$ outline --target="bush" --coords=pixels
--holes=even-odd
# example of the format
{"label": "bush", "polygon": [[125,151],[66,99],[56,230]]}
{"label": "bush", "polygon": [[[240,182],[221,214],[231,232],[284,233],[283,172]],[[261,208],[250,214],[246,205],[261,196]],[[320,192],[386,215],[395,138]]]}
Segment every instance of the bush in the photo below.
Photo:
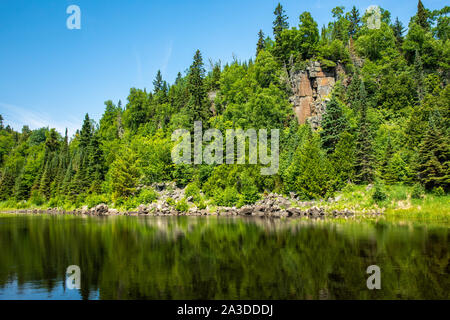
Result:
{"label": "bush", "polygon": [[445,194],[445,192],[443,188],[441,187],[435,187],[432,192],[433,192],[434,195],[440,197],[440,196],[444,196]]}
{"label": "bush", "polygon": [[177,202],[175,208],[177,211],[182,212],[187,212],[189,210],[189,206],[186,200],[186,198],[183,198],[183,199]]}
{"label": "bush", "polygon": [[259,200],[260,196],[258,190],[256,186],[252,186],[245,189],[239,196],[239,198],[237,206],[240,207],[247,204],[252,204]]}
{"label": "bush", "polygon": [[185,190],[185,197],[187,197],[187,198],[192,196],[194,201],[198,201],[201,199],[200,194],[200,189],[197,183],[193,182],[188,184]]}
{"label": "bush", "polygon": [[138,202],[139,200],[140,204],[149,204],[158,199],[158,194],[154,189],[150,188],[142,189],[138,197]]}
{"label": "bush", "polygon": [[166,203],[170,206],[175,206],[175,204],[176,204],[174,199],[170,197],[169,196],[166,200]]}
{"label": "bush", "polygon": [[109,199],[104,195],[90,194],[92,195],[88,195],[85,200],[85,204],[90,208],[92,208],[102,203],[108,203],[108,201]]}
{"label": "bush", "polygon": [[206,209],[207,206],[204,200],[202,199],[199,200],[199,201],[195,203],[197,207],[199,210],[203,210]]}
{"label": "bush", "polygon": [[411,197],[414,199],[419,199],[423,198],[425,194],[425,190],[423,186],[421,184],[417,183],[414,186],[413,185]]}
{"label": "bush", "polygon": [[45,202],[46,201],[44,197],[36,190],[33,190],[31,194],[30,201],[33,204],[37,206],[42,206]]}
{"label": "bush", "polygon": [[383,186],[380,184],[376,184],[374,190],[374,194],[373,192],[372,199],[377,203],[379,203],[384,201],[387,199],[387,195],[385,191]]}
{"label": "bush", "polygon": [[220,206],[232,207],[236,205],[239,199],[239,195],[237,191],[234,187],[226,187],[225,190],[220,189],[215,192],[214,199],[215,203]]}

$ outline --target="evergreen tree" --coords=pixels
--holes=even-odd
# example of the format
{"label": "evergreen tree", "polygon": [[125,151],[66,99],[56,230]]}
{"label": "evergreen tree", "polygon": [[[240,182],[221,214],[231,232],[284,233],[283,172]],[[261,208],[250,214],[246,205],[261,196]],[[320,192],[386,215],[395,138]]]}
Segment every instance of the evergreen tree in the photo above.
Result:
{"label": "evergreen tree", "polygon": [[162,71],[158,70],[155,80],[153,81],[154,91],[155,94],[163,90],[164,88],[164,83],[161,72]]}
{"label": "evergreen tree", "polygon": [[258,34],[258,39],[256,53],[256,55],[257,57],[260,51],[265,49],[265,36],[262,30],[260,30]]}
{"label": "evergreen tree", "polygon": [[282,31],[289,28],[288,19],[282,6],[279,2],[274,12],[275,18],[274,22],[273,23],[273,33],[276,41],[278,42],[280,38],[281,34]]}
{"label": "evergreen tree", "polygon": [[420,0],[418,2],[416,19],[417,24],[421,26],[423,29],[428,30],[430,26],[429,27],[428,19],[428,15],[427,11]]}
{"label": "evergreen tree", "polygon": [[322,145],[326,152],[329,154],[333,152],[339,140],[340,134],[349,129],[349,126],[346,119],[344,115],[341,107],[335,96],[333,95],[330,102],[327,103],[326,112],[323,116],[321,123],[322,129],[323,129],[320,133],[322,141]]}
{"label": "evergreen tree", "polygon": [[427,131],[419,147],[417,170],[419,181],[424,185],[427,190],[431,190],[437,187],[442,187],[444,190],[449,191],[450,183],[450,147],[448,139],[443,133],[436,123],[435,115],[431,115]]}
{"label": "evergreen tree", "polygon": [[320,137],[315,133],[310,132],[307,137],[305,142],[297,148],[293,161],[286,174],[287,178],[286,182],[288,191],[296,192],[301,198],[306,199],[325,198],[331,191],[332,193],[331,169],[330,165],[323,151],[320,147]]}
{"label": "evergreen tree", "polygon": [[337,189],[339,189],[344,186],[347,182],[352,181],[354,177],[354,165],[355,147],[354,138],[351,134],[345,131],[339,136],[339,141],[336,146],[334,152],[331,157],[332,164],[334,168],[334,173],[335,185]]}
{"label": "evergreen tree", "polygon": [[92,124],[88,114],[86,114],[85,117],[80,134],[80,147],[81,149],[85,149],[89,146],[92,135],[93,127],[92,129]]}
{"label": "evergreen tree", "polygon": [[361,80],[359,96],[359,103],[358,103],[360,115],[357,140],[356,145],[355,161],[356,181],[360,183],[369,183],[373,182],[374,170],[374,157],[372,147],[372,139],[370,125],[367,119],[367,96],[364,83]]}
{"label": "evergreen tree", "polygon": [[397,17],[395,22],[393,26],[392,27],[398,48],[401,48],[403,44],[403,34],[405,30],[402,23],[401,22]]}
{"label": "evergreen tree", "polygon": [[207,114],[206,93],[204,84],[205,72],[202,56],[199,50],[197,50],[194,56],[192,65],[190,67],[188,77],[188,89],[190,96],[189,104],[190,112],[190,116],[193,121],[200,120],[206,120]]}
{"label": "evergreen tree", "polygon": [[359,11],[354,5],[352,8],[352,9],[349,14],[348,19],[350,21],[349,28],[349,33],[351,37],[355,36],[358,31],[359,31],[361,22],[361,19]]}
{"label": "evergreen tree", "polygon": [[3,122],[4,120],[1,114],[0,115],[0,130],[3,130],[4,128]]}

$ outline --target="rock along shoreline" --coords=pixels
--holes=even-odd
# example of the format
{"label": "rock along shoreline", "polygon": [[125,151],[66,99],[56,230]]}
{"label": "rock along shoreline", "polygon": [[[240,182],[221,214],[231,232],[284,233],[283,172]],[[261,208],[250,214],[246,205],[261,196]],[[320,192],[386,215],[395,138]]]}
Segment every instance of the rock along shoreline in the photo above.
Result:
{"label": "rock along shoreline", "polygon": [[[199,209],[193,205],[187,212],[180,212],[166,202],[163,196],[159,201],[146,205],[142,204],[135,211],[120,211],[116,209],[110,208],[105,204],[100,204],[90,209],[86,206],[82,208],[71,211],[67,211],[60,208],[36,209],[23,209],[4,211],[5,213],[26,214],[74,215],[79,216],[95,216],[99,217],[110,216],[234,216],[249,217],[272,218],[310,218],[308,219],[342,218],[349,219],[357,216],[372,217],[378,217],[383,215],[383,211],[369,211],[357,212],[346,209],[340,210],[330,210],[324,207],[314,206],[315,202],[301,202],[297,200],[293,196],[289,199],[281,195],[270,193],[261,200],[251,205],[247,205],[240,208],[232,207],[216,207],[213,211],[208,208],[204,209]],[[329,199],[329,204],[337,200]],[[188,203],[193,199],[188,198]]]}

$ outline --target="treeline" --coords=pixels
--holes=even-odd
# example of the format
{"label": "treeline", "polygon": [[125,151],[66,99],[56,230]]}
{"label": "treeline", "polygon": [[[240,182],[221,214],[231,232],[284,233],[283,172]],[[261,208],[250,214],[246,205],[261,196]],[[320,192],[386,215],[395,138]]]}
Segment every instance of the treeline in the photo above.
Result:
{"label": "treeline", "polygon": [[[192,64],[185,75],[179,73],[174,83],[170,86],[159,71],[153,83],[153,91],[131,88],[126,105],[105,101],[106,109],[98,124],[86,115],[82,128],[72,137],[62,136],[54,129],[44,128],[32,131],[26,126],[19,133],[0,123],[0,199],[22,205],[77,206],[107,202],[132,207],[155,198],[154,192],[148,187],[154,182],[175,181],[180,187],[187,186],[198,207],[210,200],[216,204],[231,206],[255,202],[264,191],[293,192],[305,199],[326,198],[349,183],[404,184],[414,185],[419,195],[422,189],[441,194],[449,191],[450,181],[449,113],[450,89],[448,84],[450,67],[449,7],[434,11],[427,10],[419,0],[417,14],[410,19],[407,33],[399,19],[392,20],[389,11],[381,9],[381,28],[373,29],[368,26],[369,13],[361,15],[355,6],[348,13],[343,6],[332,9],[333,21],[320,29],[308,11],[300,14],[298,26],[290,27],[283,7],[279,3],[274,12],[273,39],[259,32],[256,48],[256,59],[242,62],[237,60],[225,65],[211,62],[207,72],[200,51],[195,52]],[[203,128],[229,129],[280,128],[280,169],[277,175],[261,176],[259,165],[175,165],[171,158],[171,133],[178,128],[192,129],[194,121],[203,121]],[[319,129],[313,131],[309,125],[298,125],[288,98],[292,94],[288,79],[292,70],[302,70],[308,61],[320,61],[323,68],[332,68],[339,64],[345,67],[345,74],[338,80]],[[202,189],[206,197],[199,195]]]}

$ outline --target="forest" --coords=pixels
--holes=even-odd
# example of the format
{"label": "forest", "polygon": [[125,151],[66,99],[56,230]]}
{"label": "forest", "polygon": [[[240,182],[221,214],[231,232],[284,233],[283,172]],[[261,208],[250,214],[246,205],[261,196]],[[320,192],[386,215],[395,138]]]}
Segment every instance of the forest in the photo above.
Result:
{"label": "forest", "polygon": [[[126,102],[106,100],[104,113],[98,123],[86,114],[81,128],[72,137],[48,127],[32,130],[27,125],[17,132],[0,115],[0,206],[6,208],[53,207],[69,208],[92,207],[101,203],[129,209],[154,201],[158,195],[152,186],[156,183],[173,182],[192,196],[196,207],[204,208],[209,204],[220,206],[238,207],[256,202],[267,193],[294,194],[303,200],[326,199],[350,185],[375,185],[375,198],[384,199],[386,186],[399,185],[411,187],[413,197],[420,198],[427,194],[446,196],[450,189],[450,27],[449,6],[431,12],[419,0],[416,13],[406,27],[386,9],[380,8],[381,23],[378,29],[369,26],[370,13],[359,12],[357,8],[336,7],[332,11],[333,20],[320,28],[309,12],[300,13],[297,26],[289,26],[287,14],[280,3],[274,10],[273,35],[267,36],[261,30],[255,37],[255,58],[247,61],[235,60],[224,65],[219,61],[206,63],[200,51],[195,52],[192,63],[185,74],[179,73],[173,85],[166,82],[159,71],[153,82],[153,90],[131,88]],[[202,121],[204,129],[280,129],[279,173],[268,176],[260,175],[261,164],[174,164],[171,157],[173,131],[182,128],[193,131],[194,121]],[[292,93],[289,79],[293,70],[303,70],[310,61],[318,61],[324,69],[342,66],[344,72],[337,80],[319,126],[313,129],[309,123],[299,124],[289,100]]]}

